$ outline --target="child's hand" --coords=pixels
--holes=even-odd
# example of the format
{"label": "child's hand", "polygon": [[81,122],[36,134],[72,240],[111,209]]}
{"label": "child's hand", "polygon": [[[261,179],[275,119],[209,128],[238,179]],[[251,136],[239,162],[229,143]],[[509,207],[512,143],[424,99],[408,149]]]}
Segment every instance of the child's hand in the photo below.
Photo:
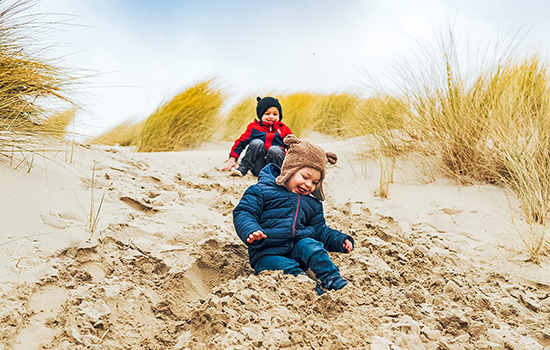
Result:
{"label": "child's hand", "polygon": [[230,157],[226,164],[225,165],[222,169],[224,171],[229,171],[233,169],[235,167],[236,163],[236,159],[234,157]]}
{"label": "child's hand", "polygon": [[248,239],[247,237],[247,242],[250,243],[255,242],[253,241],[264,239],[268,237],[263,232],[258,230],[249,235]]}
{"label": "child's hand", "polygon": [[349,254],[353,249],[353,245],[349,239],[346,239],[343,245],[344,249],[346,249]]}

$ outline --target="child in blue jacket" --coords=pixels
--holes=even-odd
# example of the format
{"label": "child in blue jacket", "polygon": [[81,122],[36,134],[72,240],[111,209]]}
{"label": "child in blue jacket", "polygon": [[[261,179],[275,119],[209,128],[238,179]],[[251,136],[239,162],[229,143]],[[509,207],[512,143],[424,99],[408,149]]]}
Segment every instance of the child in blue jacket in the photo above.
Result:
{"label": "child in blue jacket", "polygon": [[[339,290],[349,283],[340,274],[338,268],[329,257],[328,252],[348,253],[352,251],[354,242],[352,237],[337,230],[332,229],[326,225],[321,201],[325,199],[322,187],[327,161],[335,165],[338,156],[330,152],[325,153],[323,149],[305,140],[299,140],[293,135],[288,135],[283,141],[290,146],[281,168],[274,164],[269,164],[263,168],[259,175],[258,182],[248,188],[233,212],[233,220],[237,234],[248,247],[250,265],[258,273],[265,270],[281,270],[285,273],[295,275],[303,275],[308,268],[314,272],[322,287],[327,290]],[[324,292],[316,288],[319,295]]]}

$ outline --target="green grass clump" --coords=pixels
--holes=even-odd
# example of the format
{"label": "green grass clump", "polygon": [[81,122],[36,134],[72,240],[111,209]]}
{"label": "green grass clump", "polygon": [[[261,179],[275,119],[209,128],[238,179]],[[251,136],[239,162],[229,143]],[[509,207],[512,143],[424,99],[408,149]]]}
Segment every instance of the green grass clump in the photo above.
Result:
{"label": "green grass clump", "polygon": [[68,86],[73,80],[63,68],[58,67],[42,57],[42,51],[33,47],[31,36],[36,33],[40,34],[40,24],[33,23],[32,16],[23,17],[22,13],[29,10],[35,2],[22,0],[8,5],[4,2],[0,4],[4,8],[0,8],[0,131],[16,133],[36,131],[35,125],[43,121],[44,115],[48,112],[45,106],[50,100],[59,100],[68,102]]}
{"label": "green grass clump", "polygon": [[220,129],[219,116],[219,111],[224,99],[222,92],[213,87],[213,81],[209,80],[193,86],[178,94],[158,108],[142,125],[138,146],[138,152],[151,152],[176,151],[194,146],[209,140]]}
{"label": "green grass clump", "polygon": [[125,121],[104,133],[92,139],[89,143],[97,144],[110,145],[114,145],[118,143],[121,146],[132,146],[137,145],[141,132],[143,122]]}

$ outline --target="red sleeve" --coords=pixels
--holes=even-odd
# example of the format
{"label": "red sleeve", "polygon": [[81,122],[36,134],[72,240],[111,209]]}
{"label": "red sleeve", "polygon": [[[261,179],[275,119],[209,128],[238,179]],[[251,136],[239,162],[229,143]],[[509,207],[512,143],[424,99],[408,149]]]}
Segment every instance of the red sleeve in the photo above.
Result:
{"label": "red sleeve", "polygon": [[288,135],[293,134],[289,127],[282,123],[281,123],[283,126],[282,130],[281,135],[283,138],[287,136]]}
{"label": "red sleeve", "polygon": [[253,121],[252,123],[248,124],[247,128],[243,134],[236,140],[230,152],[230,157],[234,157],[237,161],[242,152],[246,147],[250,141],[250,138],[254,123]]}

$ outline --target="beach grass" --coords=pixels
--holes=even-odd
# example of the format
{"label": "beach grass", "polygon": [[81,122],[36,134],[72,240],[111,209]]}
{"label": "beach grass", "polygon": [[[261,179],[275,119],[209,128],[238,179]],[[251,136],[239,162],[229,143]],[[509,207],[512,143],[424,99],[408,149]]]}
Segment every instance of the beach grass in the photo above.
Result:
{"label": "beach grass", "polygon": [[305,131],[313,131],[339,138],[347,136],[345,132],[344,122],[354,111],[360,99],[353,94],[347,93],[324,94],[304,93],[295,93],[280,98],[284,113],[284,122],[298,138]]}
{"label": "beach grass", "polygon": [[246,129],[247,125],[256,119],[256,109],[257,101],[255,95],[243,99],[235,105],[224,119],[223,126],[222,140],[227,141],[235,141]]}
{"label": "beach grass", "polygon": [[[347,136],[344,122],[354,111],[360,100],[356,95],[347,93],[331,94],[297,93],[284,95],[274,94],[269,96],[279,99],[283,112],[283,121],[298,138],[304,131],[313,131],[336,137],[342,138]],[[234,140],[244,132],[248,124],[256,118],[256,106],[257,102],[255,97],[247,97],[239,102],[224,119],[224,130],[223,139],[229,141]]]}
{"label": "beach grass", "polygon": [[0,9],[0,128],[4,131],[15,131],[26,128],[38,123],[46,110],[42,103],[48,98],[59,99],[68,101],[68,85],[73,79],[67,75],[66,70],[53,64],[42,56],[43,49],[33,47],[28,32],[37,32],[32,17],[24,16],[24,12],[28,11],[35,2],[22,0],[15,2]]}
{"label": "beach grass", "polygon": [[[45,49],[39,46],[37,42],[41,33],[45,32],[52,23],[38,22],[37,17],[29,13],[36,1],[28,0],[20,0],[9,3],[5,2],[0,3],[0,134],[0,152],[15,148],[23,149],[25,144],[26,136],[32,135],[47,136],[61,136],[65,134],[67,125],[73,120],[76,112],[72,107],[71,95],[71,88],[76,79],[70,76],[68,70],[57,65],[55,61],[44,57]],[[52,112],[51,106],[58,104],[71,106],[63,112]]]}
{"label": "beach grass", "polygon": [[[428,152],[438,156],[441,170],[460,184],[466,184],[476,181],[512,188],[519,200],[527,223],[548,226],[549,222],[550,196],[550,82],[547,63],[537,54],[518,55],[504,49],[499,56],[489,57],[475,69],[466,69],[453,34],[450,30],[448,36],[442,35],[434,48],[423,47],[417,65],[409,64],[401,74],[402,91],[408,104],[404,127],[409,136]],[[532,238],[523,242],[537,242],[537,247],[528,246],[530,252],[539,254],[548,250],[548,238],[544,229],[530,231],[545,235]]]}
{"label": "beach grass", "polygon": [[113,145],[118,144],[121,146],[134,146],[138,144],[141,132],[143,121],[126,120],[105,132],[96,137],[92,138],[89,142],[92,144]]}
{"label": "beach grass", "polygon": [[141,128],[138,144],[138,152],[153,152],[178,151],[182,149],[189,148],[210,140],[218,131],[220,127],[220,109],[224,100],[224,94],[221,89],[215,88],[215,83],[213,79],[196,84],[182,91],[164,103],[145,120]]}
{"label": "beach grass", "polygon": [[51,115],[44,119],[44,121],[40,124],[35,126],[33,130],[35,130],[48,135],[60,138],[62,138],[67,135],[69,126],[74,121],[78,111],[78,109],[73,107],[68,109],[52,113]]}

